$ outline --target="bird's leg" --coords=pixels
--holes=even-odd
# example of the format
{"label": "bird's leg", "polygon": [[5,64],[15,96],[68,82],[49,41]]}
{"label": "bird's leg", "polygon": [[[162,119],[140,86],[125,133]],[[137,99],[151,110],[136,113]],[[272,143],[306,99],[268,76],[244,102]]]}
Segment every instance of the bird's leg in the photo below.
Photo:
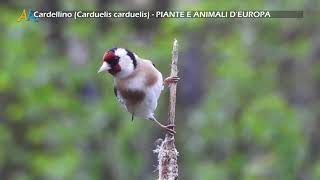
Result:
{"label": "bird's leg", "polygon": [[175,125],[164,125],[160,123],[160,122],[155,119],[157,118],[149,118],[149,119],[154,121],[155,122],[161,127],[169,132],[169,133],[174,134],[176,133],[174,129]]}
{"label": "bird's leg", "polygon": [[173,76],[171,77],[167,77],[163,82],[164,85],[168,85],[172,83],[176,83],[181,79],[177,76]]}

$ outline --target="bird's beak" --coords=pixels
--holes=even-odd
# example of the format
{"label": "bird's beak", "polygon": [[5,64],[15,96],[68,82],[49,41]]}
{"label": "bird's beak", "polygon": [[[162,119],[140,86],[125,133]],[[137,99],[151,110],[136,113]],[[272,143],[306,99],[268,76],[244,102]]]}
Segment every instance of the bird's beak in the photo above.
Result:
{"label": "bird's beak", "polygon": [[103,63],[99,70],[98,69],[98,73],[105,71],[107,71],[111,69],[109,65],[105,62],[103,62]]}

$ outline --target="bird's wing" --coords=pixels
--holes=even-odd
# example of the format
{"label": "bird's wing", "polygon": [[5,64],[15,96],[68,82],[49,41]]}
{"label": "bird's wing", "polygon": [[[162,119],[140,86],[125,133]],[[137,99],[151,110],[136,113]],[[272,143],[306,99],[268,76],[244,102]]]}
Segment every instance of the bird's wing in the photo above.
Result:
{"label": "bird's wing", "polygon": [[114,93],[117,98],[118,98],[118,91],[115,85],[114,88]]}
{"label": "bird's wing", "polygon": [[118,90],[116,86],[114,86],[114,93],[118,101],[121,105],[122,106],[126,109],[127,109],[125,104],[121,96],[119,95]]}
{"label": "bird's wing", "polygon": [[[118,101],[121,105],[123,108],[127,110],[127,108],[122,97],[119,95],[118,90],[116,86],[114,86],[114,93]],[[134,117],[134,113],[132,113],[132,117],[131,119],[133,122]]]}

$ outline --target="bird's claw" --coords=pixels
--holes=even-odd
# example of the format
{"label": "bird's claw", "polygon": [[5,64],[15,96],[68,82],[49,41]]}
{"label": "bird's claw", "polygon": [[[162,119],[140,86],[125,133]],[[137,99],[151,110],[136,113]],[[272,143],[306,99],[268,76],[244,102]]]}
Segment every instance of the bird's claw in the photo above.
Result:
{"label": "bird's claw", "polygon": [[172,77],[167,77],[164,81],[165,84],[176,83],[181,79],[177,76],[170,76]]}
{"label": "bird's claw", "polygon": [[167,130],[170,134],[174,134],[177,132],[174,130],[175,126],[176,125],[170,124],[163,127],[163,128]]}

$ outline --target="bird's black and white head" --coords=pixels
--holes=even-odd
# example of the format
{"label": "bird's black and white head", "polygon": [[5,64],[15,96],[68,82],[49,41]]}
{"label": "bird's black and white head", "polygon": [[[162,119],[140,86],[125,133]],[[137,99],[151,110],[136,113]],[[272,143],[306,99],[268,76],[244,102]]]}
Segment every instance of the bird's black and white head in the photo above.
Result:
{"label": "bird's black and white head", "polygon": [[113,48],[109,50],[103,55],[102,61],[103,59],[103,63],[98,72],[98,73],[102,72],[107,71],[114,76],[120,78],[124,78],[132,74],[135,69],[137,65],[137,59],[136,61],[137,56],[135,54],[128,50],[123,48]]}

